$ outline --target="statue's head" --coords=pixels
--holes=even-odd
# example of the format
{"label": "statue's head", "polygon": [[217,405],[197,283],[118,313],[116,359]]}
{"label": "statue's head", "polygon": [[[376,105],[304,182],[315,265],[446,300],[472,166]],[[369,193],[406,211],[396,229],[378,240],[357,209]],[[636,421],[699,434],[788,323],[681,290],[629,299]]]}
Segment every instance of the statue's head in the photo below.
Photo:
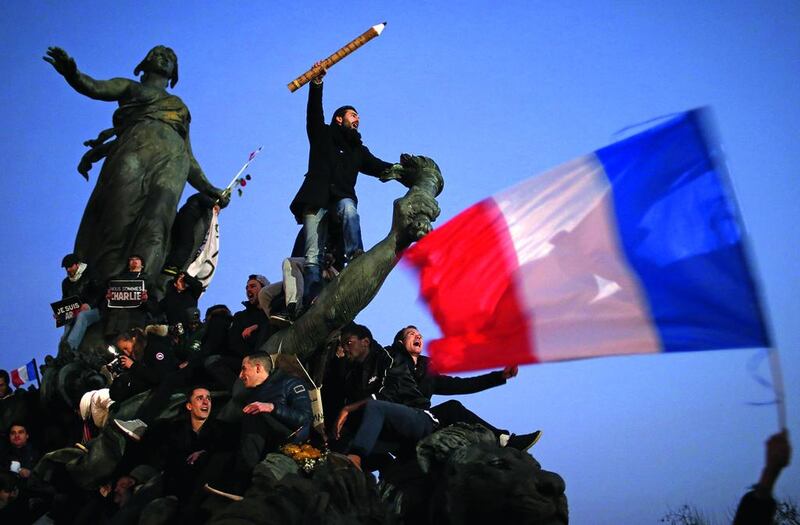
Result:
{"label": "statue's head", "polygon": [[171,48],[162,45],[158,45],[151,49],[143,60],[138,64],[134,70],[134,75],[153,73],[158,73],[168,78],[170,82],[170,87],[174,87],[178,81],[178,65],[177,56]]}
{"label": "statue's head", "polygon": [[478,444],[456,451],[450,458],[445,475],[447,488],[445,502],[445,511],[454,523],[484,523],[492,521],[510,523],[538,523],[550,525],[559,525],[568,523],[568,511],[564,480],[557,474],[542,469],[538,462],[528,454],[506,447],[500,448],[493,444]]}

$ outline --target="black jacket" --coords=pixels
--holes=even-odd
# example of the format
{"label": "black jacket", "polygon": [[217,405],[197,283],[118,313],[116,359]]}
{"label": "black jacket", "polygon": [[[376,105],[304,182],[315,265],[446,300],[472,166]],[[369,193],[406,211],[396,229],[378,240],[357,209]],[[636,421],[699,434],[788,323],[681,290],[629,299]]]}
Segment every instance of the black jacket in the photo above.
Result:
{"label": "black jacket", "polygon": [[493,387],[502,385],[506,383],[501,371],[497,371],[472,377],[464,378],[439,374],[430,370],[428,357],[420,355],[417,360],[416,366],[410,356],[408,361],[409,369],[423,395],[429,400],[434,395],[455,395],[476,393]]}
{"label": "black jacket", "polygon": [[[257,351],[261,344],[268,338],[272,331],[265,313],[256,305],[252,304],[248,301],[242,302],[245,309],[234,314],[232,322],[228,334],[228,354],[241,358]],[[241,336],[244,329],[253,325],[259,325],[258,329],[246,339]]]}
{"label": "black jacket", "polygon": [[78,296],[82,304],[88,304],[92,309],[96,307],[100,298],[105,295],[105,290],[100,283],[96,280],[93,270],[87,266],[77,281],[70,281],[69,277],[65,277],[61,284],[62,292],[62,300],[74,296]]}
{"label": "black jacket", "polygon": [[[238,426],[209,417],[196,434],[193,430],[188,412],[173,420],[159,420],[154,424],[154,428],[145,434],[143,449],[151,451],[149,464],[164,471],[166,493],[187,496],[198,482],[197,478],[211,454],[227,450],[232,450],[238,442]],[[191,453],[205,450],[205,457],[200,458],[194,465],[190,465],[185,461]]]}
{"label": "black jacket", "polygon": [[430,397],[426,398],[420,390],[411,374],[409,364],[410,358],[399,353],[394,354],[374,343],[368,355],[362,363],[352,366],[348,371],[346,380],[347,390],[347,402],[350,403],[370,397],[379,400],[388,401],[416,408],[426,409],[430,407]]}
{"label": "black jacket", "polygon": [[18,461],[21,467],[32,470],[42,455],[36,450],[29,441],[23,448],[16,448],[8,444],[0,450],[0,469],[9,470],[11,461]]}
{"label": "black jacket", "polygon": [[309,95],[307,109],[307,132],[310,145],[308,171],[300,188],[290,206],[291,211],[300,224],[304,209],[311,208],[316,209],[326,207],[338,200],[349,198],[357,202],[355,188],[358,172],[374,176],[378,176],[392,165],[374,156],[361,142],[357,132],[352,133],[338,124],[325,124],[322,102],[323,85],[317,85],[312,82],[309,86]]}
{"label": "black jacket", "polygon": [[177,370],[177,363],[167,338],[150,335],[141,359],[134,361],[133,365],[115,379],[109,388],[110,397],[115,401],[122,401],[159,385],[167,375]]}
{"label": "black jacket", "polygon": [[279,370],[274,370],[268,377],[266,381],[248,391],[244,401],[244,405],[254,402],[268,402],[274,404],[274,411],[270,414],[290,430],[302,429],[297,433],[298,440],[306,440],[309,434],[312,418],[311,405],[307,387],[304,382]]}
{"label": "black jacket", "polygon": [[165,314],[168,324],[173,326],[180,322],[186,327],[190,321],[186,312],[188,308],[197,307],[199,298],[203,290],[202,282],[189,275],[185,275],[184,280],[187,287],[183,292],[178,292],[171,281],[167,288],[164,298],[159,302],[159,306],[162,313]]}
{"label": "black jacket", "polygon": [[165,266],[174,266],[184,269],[192,263],[197,249],[202,245],[209,228],[213,214],[213,208],[217,199],[201,193],[197,193],[190,196],[175,216],[171,231],[170,239],[171,245],[169,253],[165,262]]}

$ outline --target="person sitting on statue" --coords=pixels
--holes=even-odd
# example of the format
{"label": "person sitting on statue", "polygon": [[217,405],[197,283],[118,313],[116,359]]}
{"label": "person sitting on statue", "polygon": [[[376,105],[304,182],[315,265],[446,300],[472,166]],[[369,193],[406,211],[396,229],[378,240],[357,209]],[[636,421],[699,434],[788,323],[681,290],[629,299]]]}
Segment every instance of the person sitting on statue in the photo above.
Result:
{"label": "person sitting on statue", "polygon": [[167,323],[172,327],[176,327],[179,323],[185,329],[191,320],[187,317],[188,309],[197,307],[198,301],[203,289],[202,283],[195,278],[181,271],[168,283],[164,297],[159,303],[160,310],[166,317]]}
{"label": "person sitting on statue", "polygon": [[265,313],[259,306],[259,294],[263,288],[269,286],[269,281],[261,274],[250,274],[248,278],[245,289],[247,300],[242,302],[244,309],[234,314],[227,333],[227,345],[224,352],[218,355],[210,354],[205,363],[205,367],[208,373],[219,387],[227,390],[231,389],[241,365],[242,358],[256,351],[274,332]]}
{"label": "person sitting on statue", "polygon": [[213,214],[219,212],[220,207],[215,198],[201,193],[195,193],[188,198],[177,214],[171,230],[170,243],[170,249],[161,273],[174,276],[189,266],[192,262],[205,237],[208,232]]}
{"label": "person sitting on statue", "polygon": [[[273,325],[282,326],[291,324],[299,315],[302,311],[303,288],[304,284],[303,269],[304,258],[298,257],[285,258],[282,264],[283,281],[273,282],[261,288],[258,295],[258,305]],[[277,308],[273,312],[273,302],[282,298],[283,308]]]}
{"label": "person sitting on statue", "polygon": [[77,352],[88,327],[100,320],[100,312],[98,304],[103,294],[102,288],[95,279],[93,270],[74,253],[70,253],[63,258],[61,266],[66,270],[66,276],[62,282],[62,299],[73,297],[78,297],[81,304],[79,310],[75,312],[74,317],[64,327],[64,332],[61,341],[65,343],[72,352]]}
{"label": "person sitting on statue", "polygon": [[160,335],[152,331],[148,334],[145,330],[134,328],[117,337],[114,344],[120,353],[119,360],[122,371],[113,381],[109,388],[110,398],[115,402],[127,400],[135,395],[149,390],[150,394],[137,411],[135,419],[128,421],[114,420],[115,425],[129,437],[137,441],[141,439],[148,425],[155,419],[169,399],[172,388],[176,386],[175,374],[178,369],[176,360],[166,334]]}
{"label": "person sitting on statue", "polygon": [[75,61],[61,48],[50,46],[44,59],[79,93],[96,100],[115,102],[119,105],[113,116],[113,131],[116,137],[112,142],[95,144],[99,151],[89,155],[89,162],[93,162],[105,155],[103,166],[83,215],[74,247],[97,272],[100,279],[112,277],[129,253],[139,253],[148,267],[159,269],[163,266],[170,232],[180,197],[187,182],[199,192],[219,200],[224,208],[231,196],[209,182],[192,152],[189,132],[191,117],[188,109],[181,99],[167,92],[167,86],[174,87],[178,80],[178,61],[173,49],[160,45],[152,48],[134,70],[135,77],[141,75],[140,81],[123,78],[96,80],[78,70]]}
{"label": "person sitting on statue", "polygon": [[258,352],[243,358],[239,377],[247,390],[242,409],[240,445],[235,458],[232,472],[226,472],[225,479],[206,486],[209,492],[234,500],[241,500],[243,492],[249,482],[252,471],[256,464],[263,459],[267,452],[275,451],[281,446],[288,443],[301,443],[309,437],[312,419],[312,409],[307,387],[303,381],[280,370],[275,370],[272,358],[269,354]]}
{"label": "person sitting on statue", "polygon": [[208,358],[213,355],[212,352],[218,352],[217,344],[225,344],[227,332],[220,332],[220,324],[216,323],[216,316],[206,317],[211,323],[201,321],[199,308],[188,308],[186,314],[189,323],[182,326],[183,330],[181,334],[176,328],[170,328],[170,336],[172,340],[174,353],[178,362],[178,372],[180,383],[187,385],[200,384],[211,384],[214,380],[206,371],[205,364]]}
{"label": "person sitting on statue", "polygon": [[361,418],[349,443],[339,443],[356,466],[361,469],[362,462],[372,454],[379,441],[398,441],[407,448],[432,432],[440,423],[428,409],[431,403],[420,391],[409,370],[408,357],[403,355],[393,356],[373,340],[371,332],[365,326],[352,323],[341,330],[341,339],[346,358],[353,366],[348,370],[345,382],[347,404],[341,409],[336,422],[335,435],[337,440],[343,440],[345,424],[352,413],[361,413]]}
{"label": "person sitting on statue", "polygon": [[[158,304],[148,292],[154,288],[149,275],[145,270],[143,257],[138,254],[131,254],[128,259],[127,269],[108,281],[109,286],[115,281],[142,281],[144,288],[140,295],[140,305],[129,308],[115,308],[106,303],[104,316],[106,320],[104,332],[108,338],[135,328],[144,328],[158,311]],[[111,289],[106,291],[106,299],[111,300],[113,296]]]}
{"label": "person sitting on statue", "polygon": [[182,509],[181,514],[186,515],[192,512],[192,508],[187,508],[193,495],[200,492],[204,484],[210,480],[206,477],[218,467],[220,461],[227,463],[238,439],[236,425],[222,421],[211,415],[213,402],[210,391],[201,385],[189,389],[184,414],[175,419],[158,421],[143,440],[143,448],[152,452],[152,456],[148,463],[164,472],[164,493],[176,496]]}
{"label": "person sitting on statue", "polygon": [[229,389],[235,378],[231,379],[228,368],[224,363],[230,356],[227,349],[229,333],[233,317],[227,306],[223,304],[217,304],[206,309],[204,320],[204,332],[201,342],[201,351],[204,357],[202,363],[205,373],[209,377],[212,389]]}
{"label": "person sitting on statue", "polygon": [[[415,326],[410,325],[403,328],[395,335],[394,342],[390,350],[393,354],[406,353],[411,359],[408,363],[410,371],[423,395],[429,400],[434,395],[457,395],[474,393],[505,384],[510,379],[517,375],[518,366],[509,366],[502,370],[476,376],[465,378],[436,373],[430,369],[429,357],[422,355],[424,340],[422,335]],[[500,446],[507,446],[518,450],[525,451],[535,444],[541,436],[541,431],[518,435],[502,429],[498,429],[485,421],[455,400],[451,400],[431,407],[430,411],[439,421],[443,427],[458,422],[483,425],[497,437]]]}
{"label": "person sitting on statue", "polygon": [[360,117],[353,106],[342,106],[335,111],[329,125],[325,124],[322,104],[323,78],[327,71],[317,62],[318,75],[310,82],[306,126],[310,146],[308,169],[301,186],[289,207],[297,221],[304,228],[305,284],[304,297],[307,305],[317,296],[322,283],[321,268],[323,252],[326,244],[328,217],[334,215],[341,224],[345,259],[348,263],[363,251],[355,188],[358,172],[381,178],[392,169],[393,165],[374,156],[362,142],[359,131]]}
{"label": "person sitting on statue", "polygon": [[245,289],[247,300],[242,302],[244,309],[234,314],[229,336],[229,351],[238,357],[240,363],[241,358],[257,350],[260,346],[272,332],[269,326],[268,320],[263,310],[259,308],[259,303],[258,299],[260,291],[265,287],[269,286],[269,281],[261,274],[250,274],[248,278]]}
{"label": "person sitting on statue", "polygon": [[148,390],[161,384],[166,376],[177,368],[177,363],[173,355],[167,338],[152,334],[148,334],[145,330],[134,328],[117,337],[114,344],[120,353],[119,359],[122,372],[115,378],[110,387],[110,398],[116,402],[123,401],[137,394]]}
{"label": "person sitting on statue", "polygon": [[[283,281],[271,283],[260,290],[258,298],[259,307],[263,310],[272,325],[279,327],[290,325],[301,316],[304,309],[303,302],[304,285],[303,268],[305,259],[300,257],[285,258],[282,264]],[[339,272],[333,265],[333,258],[330,254],[326,253],[323,259],[322,279],[327,282],[334,278]]]}

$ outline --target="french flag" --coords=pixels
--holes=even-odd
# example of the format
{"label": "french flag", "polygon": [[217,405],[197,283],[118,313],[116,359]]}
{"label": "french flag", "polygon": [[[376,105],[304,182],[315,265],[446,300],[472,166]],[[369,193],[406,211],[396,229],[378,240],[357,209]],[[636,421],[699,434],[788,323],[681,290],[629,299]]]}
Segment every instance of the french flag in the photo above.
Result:
{"label": "french flag", "polygon": [[718,147],[703,109],[674,116],[655,127],[567,163],[475,204],[412,246],[403,257],[419,272],[421,292],[444,336],[428,345],[434,367],[444,372],[486,369],[507,365],[577,359],[602,356],[769,346],[769,337],[743,244],[743,230]]}
{"label": "french flag", "polygon": [[36,362],[34,358],[24,366],[18,368],[10,372],[10,377],[14,387],[19,387],[29,381],[31,381],[37,378]]}

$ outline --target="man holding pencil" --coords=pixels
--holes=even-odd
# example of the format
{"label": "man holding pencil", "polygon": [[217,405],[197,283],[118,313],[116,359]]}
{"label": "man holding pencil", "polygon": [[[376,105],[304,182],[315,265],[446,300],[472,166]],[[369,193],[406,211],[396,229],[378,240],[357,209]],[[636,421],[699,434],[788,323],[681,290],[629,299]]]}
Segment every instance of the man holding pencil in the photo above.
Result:
{"label": "man holding pencil", "polygon": [[307,111],[307,132],[310,146],[308,168],[302,185],[289,208],[299,223],[304,226],[304,299],[308,305],[318,293],[322,283],[321,270],[328,233],[329,212],[333,214],[341,227],[344,262],[348,263],[363,251],[355,188],[358,172],[388,180],[388,173],[393,170],[393,165],[374,156],[362,142],[359,130],[360,118],[354,106],[342,106],[335,111],[329,125],[325,123],[322,104],[323,80],[326,70],[322,62],[318,62],[313,69],[316,73],[310,84]]}

